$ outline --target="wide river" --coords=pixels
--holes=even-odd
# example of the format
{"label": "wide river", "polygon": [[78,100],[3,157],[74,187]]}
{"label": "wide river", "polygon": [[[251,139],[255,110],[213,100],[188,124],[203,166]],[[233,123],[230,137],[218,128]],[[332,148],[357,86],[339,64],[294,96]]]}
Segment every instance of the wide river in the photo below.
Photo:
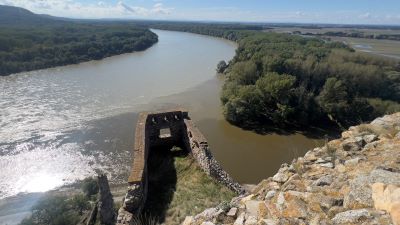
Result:
{"label": "wide river", "polygon": [[213,153],[227,171],[238,181],[244,183],[256,183],[274,173],[283,162],[290,162],[293,157],[302,155],[308,149],[321,142],[317,139],[299,134],[273,134],[261,135],[232,126],[223,119],[219,99],[219,93],[223,80],[214,72],[218,61],[231,59],[234,55],[236,47],[234,43],[215,38],[187,33],[153,30],[159,37],[159,42],[144,52],[131,53],[91,62],[0,77],[0,199],[16,195],[21,192],[43,192],[102,171],[108,174],[112,182],[121,183],[125,181],[131,164],[134,130],[138,112],[144,110],[155,110],[179,105],[188,109],[192,118],[208,139]]}

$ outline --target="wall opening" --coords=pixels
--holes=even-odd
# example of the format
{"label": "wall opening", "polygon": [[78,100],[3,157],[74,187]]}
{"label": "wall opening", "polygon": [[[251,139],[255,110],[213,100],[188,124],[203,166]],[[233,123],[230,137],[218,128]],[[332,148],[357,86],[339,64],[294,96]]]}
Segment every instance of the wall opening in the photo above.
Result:
{"label": "wall opening", "polygon": [[162,138],[167,138],[171,137],[171,132],[170,128],[162,128],[164,129],[160,129],[159,137]]}

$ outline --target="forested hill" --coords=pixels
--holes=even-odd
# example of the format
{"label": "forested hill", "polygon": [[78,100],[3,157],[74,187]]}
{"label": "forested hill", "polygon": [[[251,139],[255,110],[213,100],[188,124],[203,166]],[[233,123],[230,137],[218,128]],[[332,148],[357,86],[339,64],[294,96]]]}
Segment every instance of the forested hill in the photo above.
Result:
{"label": "forested hill", "polygon": [[57,17],[53,17],[46,15],[41,15],[35,14],[32,12],[23,8],[3,5],[0,5],[0,25],[3,26],[29,25],[50,24],[62,23],[61,18],[59,20]]}
{"label": "forested hill", "polygon": [[21,72],[71,64],[92,60],[96,60],[115,55],[137,51],[141,51],[146,49],[158,41],[158,36],[146,28],[141,27],[133,22],[74,21],[43,15],[38,15],[21,8],[5,6],[0,6],[0,76]]}
{"label": "forested hill", "polygon": [[281,34],[242,29],[241,25],[228,26],[200,24],[194,25],[181,24],[162,23],[152,26],[162,29],[167,29],[190,32],[220,37],[235,41],[239,44],[235,57],[225,70],[226,80],[221,97],[225,118],[232,123],[242,127],[263,132],[284,128],[306,129],[311,126],[336,125],[343,127],[368,121],[384,114],[400,111],[400,62],[357,52],[342,43],[336,42],[327,42],[314,38],[305,38],[297,35]]}

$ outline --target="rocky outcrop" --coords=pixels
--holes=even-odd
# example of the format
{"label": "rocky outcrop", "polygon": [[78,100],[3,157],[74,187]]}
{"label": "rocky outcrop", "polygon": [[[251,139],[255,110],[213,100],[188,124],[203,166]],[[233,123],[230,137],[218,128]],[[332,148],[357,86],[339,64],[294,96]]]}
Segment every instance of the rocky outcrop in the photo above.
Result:
{"label": "rocky outcrop", "polygon": [[341,138],[327,142],[324,146],[310,150],[302,157],[293,160],[291,164],[283,164],[275,175],[260,182],[251,192],[233,199],[229,204],[222,204],[214,208],[208,209],[198,215],[186,217],[184,225],[219,224],[250,225],[261,224],[269,225],[292,224],[391,224],[400,225],[400,113],[377,118],[372,123],[351,127],[347,131],[343,132]]}

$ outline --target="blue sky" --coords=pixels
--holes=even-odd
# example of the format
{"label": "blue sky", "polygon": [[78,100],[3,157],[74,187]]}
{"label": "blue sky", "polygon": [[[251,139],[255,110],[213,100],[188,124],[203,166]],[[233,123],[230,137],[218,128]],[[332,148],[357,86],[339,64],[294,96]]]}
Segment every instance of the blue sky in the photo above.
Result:
{"label": "blue sky", "polygon": [[38,13],[44,13],[59,16],[79,18],[121,18],[144,19],[189,20],[235,21],[258,22],[288,22],[311,23],[331,23],[354,24],[385,24],[400,25],[400,0],[235,0],[231,1],[225,0],[0,0],[0,4],[13,5],[23,7]]}

